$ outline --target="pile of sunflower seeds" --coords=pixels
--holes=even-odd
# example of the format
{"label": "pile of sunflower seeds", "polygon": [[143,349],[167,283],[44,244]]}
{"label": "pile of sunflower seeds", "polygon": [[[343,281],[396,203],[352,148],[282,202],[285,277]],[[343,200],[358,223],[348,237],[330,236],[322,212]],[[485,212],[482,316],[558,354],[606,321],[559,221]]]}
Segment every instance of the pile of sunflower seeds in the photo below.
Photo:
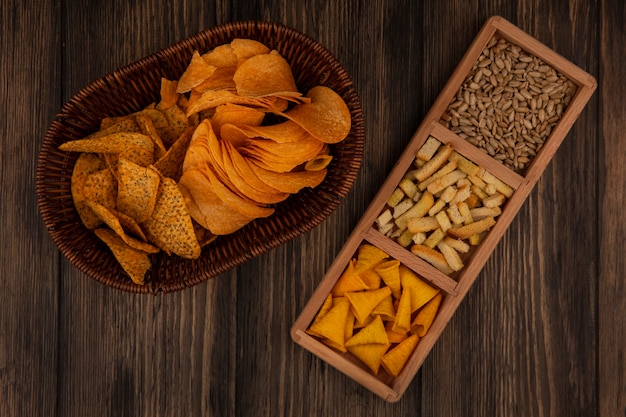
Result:
{"label": "pile of sunflower seeds", "polygon": [[537,57],[502,38],[493,38],[485,48],[442,117],[440,123],[519,174],[523,174],[530,163],[542,147],[576,92],[577,87],[573,82]]}

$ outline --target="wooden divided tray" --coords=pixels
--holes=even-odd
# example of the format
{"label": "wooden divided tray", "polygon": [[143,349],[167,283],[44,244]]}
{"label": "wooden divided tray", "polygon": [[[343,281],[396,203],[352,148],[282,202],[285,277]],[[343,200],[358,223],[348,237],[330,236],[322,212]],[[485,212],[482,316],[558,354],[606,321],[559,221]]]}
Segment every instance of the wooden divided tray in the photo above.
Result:
{"label": "wooden divided tray", "polygon": [[[501,17],[497,16],[489,19],[473,42],[391,172],[290,331],[294,341],[387,401],[393,402],[399,400],[473,283],[489,257],[596,88],[596,79]],[[385,252],[442,294],[442,300],[431,326],[419,341],[399,374],[394,377],[382,365],[376,373],[350,353],[324,343],[322,338],[306,333],[331,291],[363,244],[369,244]],[[431,194],[438,211],[427,205],[429,213],[418,215],[436,218],[438,226],[420,233],[415,222],[410,232],[402,232],[407,222],[395,222],[402,216],[394,211],[397,200],[411,200],[408,205],[414,207],[427,192]],[[441,164],[430,163],[438,156],[417,154],[424,151],[436,140],[439,146],[436,153],[451,145],[454,155]],[[446,261],[437,268],[422,255],[424,247],[437,252],[437,259]],[[469,238],[461,232],[471,232],[466,226],[491,216],[493,223],[474,225],[476,232]],[[484,207],[491,215],[464,215],[464,209]],[[455,160],[449,168],[463,178],[446,177],[445,165]],[[426,176],[428,163],[442,173]],[[465,242],[450,255],[452,240]],[[455,219],[457,211],[449,211],[452,204],[461,209],[462,218]],[[467,199],[459,194],[464,187],[471,191]]]}

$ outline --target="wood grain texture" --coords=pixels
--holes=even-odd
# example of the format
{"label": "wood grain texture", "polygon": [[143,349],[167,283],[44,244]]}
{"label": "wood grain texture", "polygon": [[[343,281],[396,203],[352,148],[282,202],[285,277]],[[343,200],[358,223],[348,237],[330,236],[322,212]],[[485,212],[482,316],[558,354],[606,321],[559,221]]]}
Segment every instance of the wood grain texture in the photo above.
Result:
{"label": "wood grain texture", "polygon": [[626,41],[626,8],[623,3],[616,4],[604,0],[601,4],[601,20],[600,33],[601,43],[599,64],[600,86],[598,133],[598,157],[601,162],[598,167],[598,178],[597,198],[599,202],[599,255],[597,269],[598,284],[598,403],[599,415],[626,415],[626,316],[624,312],[626,308],[626,279],[626,264],[623,256],[626,245],[626,228],[621,220],[626,199],[624,191],[626,187],[626,168],[624,162],[624,120],[623,116],[626,112],[626,104],[623,98],[626,93],[625,84],[614,81],[626,72],[626,64],[622,58]]}
{"label": "wood grain texture", "polygon": [[[624,198],[624,83],[625,8],[621,1],[457,0],[368,0],[134,1],[57,0],[53,2],[0,0],[0,93],[3,103],[0,125],[0,415],[48,416],[101,415],[124,416],[414,416],[418,415],[617,416],[626,415],[626,307],[623,210]],[[343,63],[358,89],[366,121],[366,150],[362,168],[351,192],[337,210],[317,228],[211,281],[172,295],[136,296],[107,288],[76,271],[56,250],[39,218],[35,193],[35,171],[39,146],[54,113],[77,91],[100,76],[217,23],[250,19],[272,20],[292,26],[320,41]],[[289,330],[486,19],[498,13],[598,78],[599,87],[525,203],[400,402],[388,404],[290,341]]]}
{"label": "wood grain texture", "polygon": [[[57,24],[58,10],[54,4],[46,4],[37,10],[22,7],[18,2],[8,1],[0,5],[0,45],[0,79],[0,94],[3,112],[0,123],[0,383],[0,415],[44,415],[43,410],[54,410],[58,396],[56,376],[57,367],[58,331],[57,327],[59,259],[58,252],[47,237],[38,213],[35,191],[35,169],[40,141],[50,119],[61,101],[58,61],[61,51]],[[34,38],[38,40],[36,48],[32,47]],[[29,24],[35,20],[39,21],[37,25]]]}

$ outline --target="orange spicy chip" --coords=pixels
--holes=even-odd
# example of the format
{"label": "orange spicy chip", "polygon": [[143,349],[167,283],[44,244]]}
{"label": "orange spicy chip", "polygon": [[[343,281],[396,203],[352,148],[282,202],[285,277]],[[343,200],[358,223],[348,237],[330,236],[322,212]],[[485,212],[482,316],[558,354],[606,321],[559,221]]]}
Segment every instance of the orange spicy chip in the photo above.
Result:
{"label": "orange spicy chip", "polygon": [[260,42],[255,40],[249,39],[240,38],[236,38],[231,41],[230,46],[232,49],[232,53],[236,56],[237,60],[237,65],[239,65],[249,58],[261,54],[266,54],[270,52],[270,50],[267,46]]}
{"label": "orange spicy chip", "polygon": [[170,147],[164,155],[155,162],[154,166],[161,175],[171,178],[178,182],[182,173],[184,159],[194,131],[194,127],[189,127]]}
{"label": "orange spicy chip", "polygon": [[83,192],[85,183],[90,175],[106,168],[104,161],[95,154],[83,153],[78,158],[74,166],[71,179],[71,192],[75,207],[83,224],[89,229],[93,229],[102,222],[91,210],[88,206]]}
{"label": "orange spicy chip", "polygon": [[373,309],[389,295],[391,294],[391,290],[387,287],[383,287],[375,290],[370,290],[359,292],[349,292],[345,294],[345,297],[349,299],[351,304],[351,308],[355,315],[356,319],[360,322],[365,322],[366,318],[369,316]]}
{"label": "orange spicy chip", "polygon": [[289,63],[275,50],[267,54],[257,54],[247,59],[242,63],[239,66],[233,77],[238,94],[242,96],[259,97],[274,95],[293,94],[297,96],[301,95],[298,91]]}
{"label": "orange spicy chip", "polygon": [[397,377],[408,361],[419,341],[419,336],[415,334],[412,334],[389,351],[382,357],[381,362],[382,367],[393,377]]}
{"label": "orange spicy chip", "polygon": [[256,109],[241,105],[230,103],[226,103],[215,108],[215,113],[211,119],[211,123],[215,132],[220,132],[223,125],[228,124],[235,124],[247,127],[259,126],[264,121],[265,113]]}
{"label": "orange spicy chip", "polygon": [[333,346],[344,352],[347,350],[344,345],[345,341],[345,334],[346,322],[349,316],[350,307],[350,303],[345,297],[338,297],[336,301],[331,309],[316,323],[309,328],[309,333],[332,342]]}
{"label": "orange spicy chip", "polygon": [[186,115],[185,110],[178,104],[163,110],[161,110],[168,122],[168,126],[164,128],[161,135],[164,143],[168,146],[175,142],[186,130],[190,125],[192,119]]}
{"label": "orange spicy chip", "polygon": [[342,296],[349,292],[355,292],[367,289],[367,284],[363,281],[359,275],[354,273],[354,266],[355,260],[351,259],[348,264],[346,268],[333,287],[332,292],[331,292],[333,296]]}
{"label": "orange spicy chip", "polygon": [[403,289],[405,290],[409,290],[411,295],[411,310],[414,312],[425,304],[437,294],[440,293],[438,289],[430,285],[421,279],[412,271],[403,265],[400,265],[400,277]]}
{"label": "orange spicy chip", "polygon": [[269,159],[273,161],[287,163],[295,167],[308,161],[318,155],[322,150],[326,148],[326,145],[312,136],[307,135],[296,141],[291,142],[279,143],[273,140],[259,138],[251,140],[241,150],[242,153],[252,149],[257,149],[257,154],[265,160]]}
{"label": "orange spicy chip", "polygon": [[89,200],[97,202],[109,208],[115,208],[118,191],[117,181],[114,175],[107,167],[96,172],[91,173],[86,178],[82,190],[82,194],[86,200]]}
{"label": "orange spicy chip", "polygon": [[354,345],[346,348],[350,353],[360,360],[376,375],[378,374],[383,356],[387,351],[391,345],[391,343],[384,344],[376,343],[369,344]]}
{"label": "orange spicy chip", "polygon": [[387,253],[380,249],[370,244],[364,243],[359,246],[358,251],[357,262],[355,266],[355,273],[359,274],[364,271],[368,269],[373,268],[389,257]]}
{"label": "orange spicy chip", "polygon": [[185,198],[190,214],[194,220],[215,235],[224,235],[232,233],[241,228],[254,219],[241,213],[234,209],[214,192],[210,180],[201,172],[195,169],[191,169],[183,173],[178,185]]}
{"label": "orange spicy chip", "polygon": [[411,295],[410,290],[404,289],[401,296],[396,310],[396,314],[392,330],[397,333],[408,332],[411,327]]}
{"label": "orange spicy chip", "polygon": [[[127,233],[137,238],[142,242],[147,242],[147,239],[143,231],[138,223],[134,219],[127,215],[114,209],[109,209],[110,212],[116,217],[125,233]],[[147,249],[146,252],[151,252],[151,250]]]}
{"label": "orange spicy chip", "polygon": [[254,173],[258,176],[258,178],[269,186],[286,193],[296,193],[306,187],[315,187],[323,181],[326,175],[326,170],[316,171],[297,171],[282,173],[276,172],[265,168],[259,165],[257,161],[249,159],[249,166]]}
{"label": "orange spicy chip", "polygon": [[396,312],[395,308],[393,304],[393,298],[391,294],[385,298],[374,308],[370,314],[373,316],[381,316],[382,319],[386,321],[391,321],[395,320]]}
{"label": "orange spicy chip", "polygon": [[378,343],[385,344],[389,343],[383,322],[380,316],[376,316],[374,319],[359,331],[347,340],[345,342],[346,347],[362,344]]}
{"label": "orange spicy chip", "polygon": [[343,99],[333,90],[324,86],[315,86],[307,93],[306,97],[310,99],[310,103],[302,103],[285,112],[281,113],[286,118],[293,121],[301,126],[312,135],[321,141],[327,143],[336,143],[345,139],[350,131],[351,127],[351,116],[350,111]]}
{"label": "orange spicy chip", "polygon": [[182,168],[183,173],[193,168],[196,168],[204,164],[208,163],[219,168],[223,164],[220,146],[215,144],[218,142],[209,120],[205,119],[197,126],[192,135],[184,157]]}
{"label": "orange spicy chip", "polygon": [[421,337],[423,337],[427,333],[431,326],[439,308],[442,298],[441,292],[434,297],[419,311],[414,319],[411,324],[411,331]]}
{"label": "orange spicy chip", "polygon": [[155,156],[157,159],[161,157],[165,154],[166,150],[165,146],[159,133],[156,129],[153,122],[151,118],[145,114],[137,114],[135,117],[136,124],[140,127],[140,132],[148,136],[153,140],[155,147]]}
{"label": "orange spicy chip", "polygon": [[165,110],[173,106],[177,103],[179,96],[177,92],[178,80],[169,80],[163,77],[162,76],[161,81],[160,96],[161,100],[159,104],[159,109]]}
{"label": "orange spicy chip", "polygon": [[251,168],[249,163],[238,151],[232,143],[223,143],[225,149],[227,149],[234,168],[239,174],[249,185],[262,192],[268,194],[272,194],[276,195],[278,199],[284,199],[288,197],[289,193],[284,192],[270,186],[261,180]]}
{"label": "orange spicy chip", "polygon": [[97,228],[94,232],[110,249],[116,259],[131,278],[134,283],[141,285],[144,283],[144,279],[146,272],[150,269],[151,265],[148,255],[143,251],[132,248],[121,239],[116,233],[109,229],[105,228]]}
{"label": "orange spicy chip", "polygon": [[292,121],[288,120],[277,124],[265,125],[256,125],[246,124],[241,122],[232,124],[235,124],[229,128],[238,130],[241,135],[251,139],[257,137],[270,139],[276,142],[281,143],[294,142],[311,135],[299,125]]}
{"label": "orange spicy chip", "polygon": [[[290,194],[278,192],[276,189],[274,192],[267,192],[256,187],[247,179],[246,174],[251,175],[255,175],[250,171],[246,171],[247,164],[236,157],[238,153],[237,149],[228,141],[221,141],[224,169],[228,178],[238,193],[249,198],[260,205],[273,204],[285,200]],[[243,171],[237,164],[239,163],[243,165]]]}
{"label": "orange spicy chip", "polygon": [[147,243],[127,235],[118,217],[118,213],[108,209],[100,204],[92,202],[89,202],[89,206],[100,219],[105,223],[127,244],[133,248],[148,253],[157,253],[159,249]]}
{"label": "orange spicy chip", "polygon": [[233,92],[225,89],[221,90],[208,90],[192,101],[190,101],[186,111],[187,116],[197,113],[204,110],[213,109],[221,105],[230,104],[246,105],[261,110],[269,110],[274,104],[274,100],[267,97],[260,97],[240,96]]}
{"label": "orange spicy chip", "polygon": [[141,133],[133,132],[119,132],[91,139],[80,139],[66,142],[60,145],[59,149],[65,151],[96,153],[112,153],[117,154],[126,151],[130,148],[135,148],[142,149],[147,151],[154,152],[154,143],[150,137]]}
{"label": "orange spicy chip", "polygon": [[201,167],[201,172],[209,178],[213,192],[219,196],[219,198],[232,207],[232,209],[240,213],[253,219],[256,218],[262,218],[270,216],[274,212],[274,208],[262,206],[257,204],[253,201],[246,197],[239,195],[234,192],[221,181],[216,176],[211,168],[207,166]]}
{"label": "orange spicy chip", "polygon": [[160,181],[160,174],[152,167],[145,168],[130,161],[120,158],[118,165],[118,182],[117,205],[118,210],[134,219],[137,223],[141,223],[149,218],[155,208]]}
{"label": "orange spicy chip", "polygon": [[324,153],[321,153],[305,163],[304,169],[307,171],[319,171],[327,168],[333,158],[332,156]]}
{"label": "orange spicy chip", "polygon": [[92,139],[100,137],[109,135],[114,133],[125,132],[139,132],[140,130],[134,119],[129,116],[119,118],[110,118],[108,125],[104,118],[101,124],[107,126],[85,137],[88,139]]}
{"label": "orange spicy chip", "polygon": [[188,259],[195,259],[199,257],[201,250],[197,240],[190,215],[180,190],[174,180],[164,177],[160,181],[158,197],[152,215],[142,225],[148,239],[153,242],[167,253],[172,253]]}
{"label": "orange spicy chip", "polygon": [[184,93],[188,92],[211,76],[216,69],[216,67],[207,63],[197,51],[194,51],[190,62],[185,71],[178,81],[176,92],[179,93]]}
{"label": "orange spicy chip", "polygon": [[381,277],[384,283],[391,288],[393,296],[397,299],[399,299],[401,295],[401,290],[400,273],[399,271],[400,261],[393,259],[382,261],[382,262],[375,266],[375,270]]}

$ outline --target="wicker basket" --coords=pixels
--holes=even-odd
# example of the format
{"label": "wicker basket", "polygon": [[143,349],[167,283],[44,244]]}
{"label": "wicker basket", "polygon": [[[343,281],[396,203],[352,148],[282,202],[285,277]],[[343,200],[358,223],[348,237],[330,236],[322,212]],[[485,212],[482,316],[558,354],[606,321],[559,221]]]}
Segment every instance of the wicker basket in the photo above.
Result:
{"label": "wicker basket", "polygon": [[[47,130],[40,152],[36,176],[38,204],[45,225],[53,241],[71,264],[94,279],[114,288],[135,293],[153,293],[177,291],[204,282],[310,230],[325,220],[337,207],[352,187],[361,165],[364,147],[364,121],[359,99],[351,80],[338,61],[320,44],[303,33],[279,24],[264,22],[237,22],[226,24],[204,31],[113,72],[91,83],[72,97],[62,108]],[[352,128],[346,140],[330,147],[334,157],[324,182],[314,189],[305,189],[275,206],[276,212],[268,218],[255,220],[236,233],[221,237],[204,248],[199,259],[190,260],[161,253],[151,256],[152,268],[148,272],[143,286],[135,285],[121,268],[108,249],[92,232],[83,226],[75,209],[70,190],[71,175],[78,154],[59,151],[57,146],[69,140],[79,139],[96,130],[103,117],[127,114],[138,110],[159,99],[160,78],[176,79],[181,76],[195,49],[203,53],[235,38],[255,39],[278,51],[290,63],[298,88],[304,92],[316,85],[325,85],[335,90],[346,102],[352,115]]]}

